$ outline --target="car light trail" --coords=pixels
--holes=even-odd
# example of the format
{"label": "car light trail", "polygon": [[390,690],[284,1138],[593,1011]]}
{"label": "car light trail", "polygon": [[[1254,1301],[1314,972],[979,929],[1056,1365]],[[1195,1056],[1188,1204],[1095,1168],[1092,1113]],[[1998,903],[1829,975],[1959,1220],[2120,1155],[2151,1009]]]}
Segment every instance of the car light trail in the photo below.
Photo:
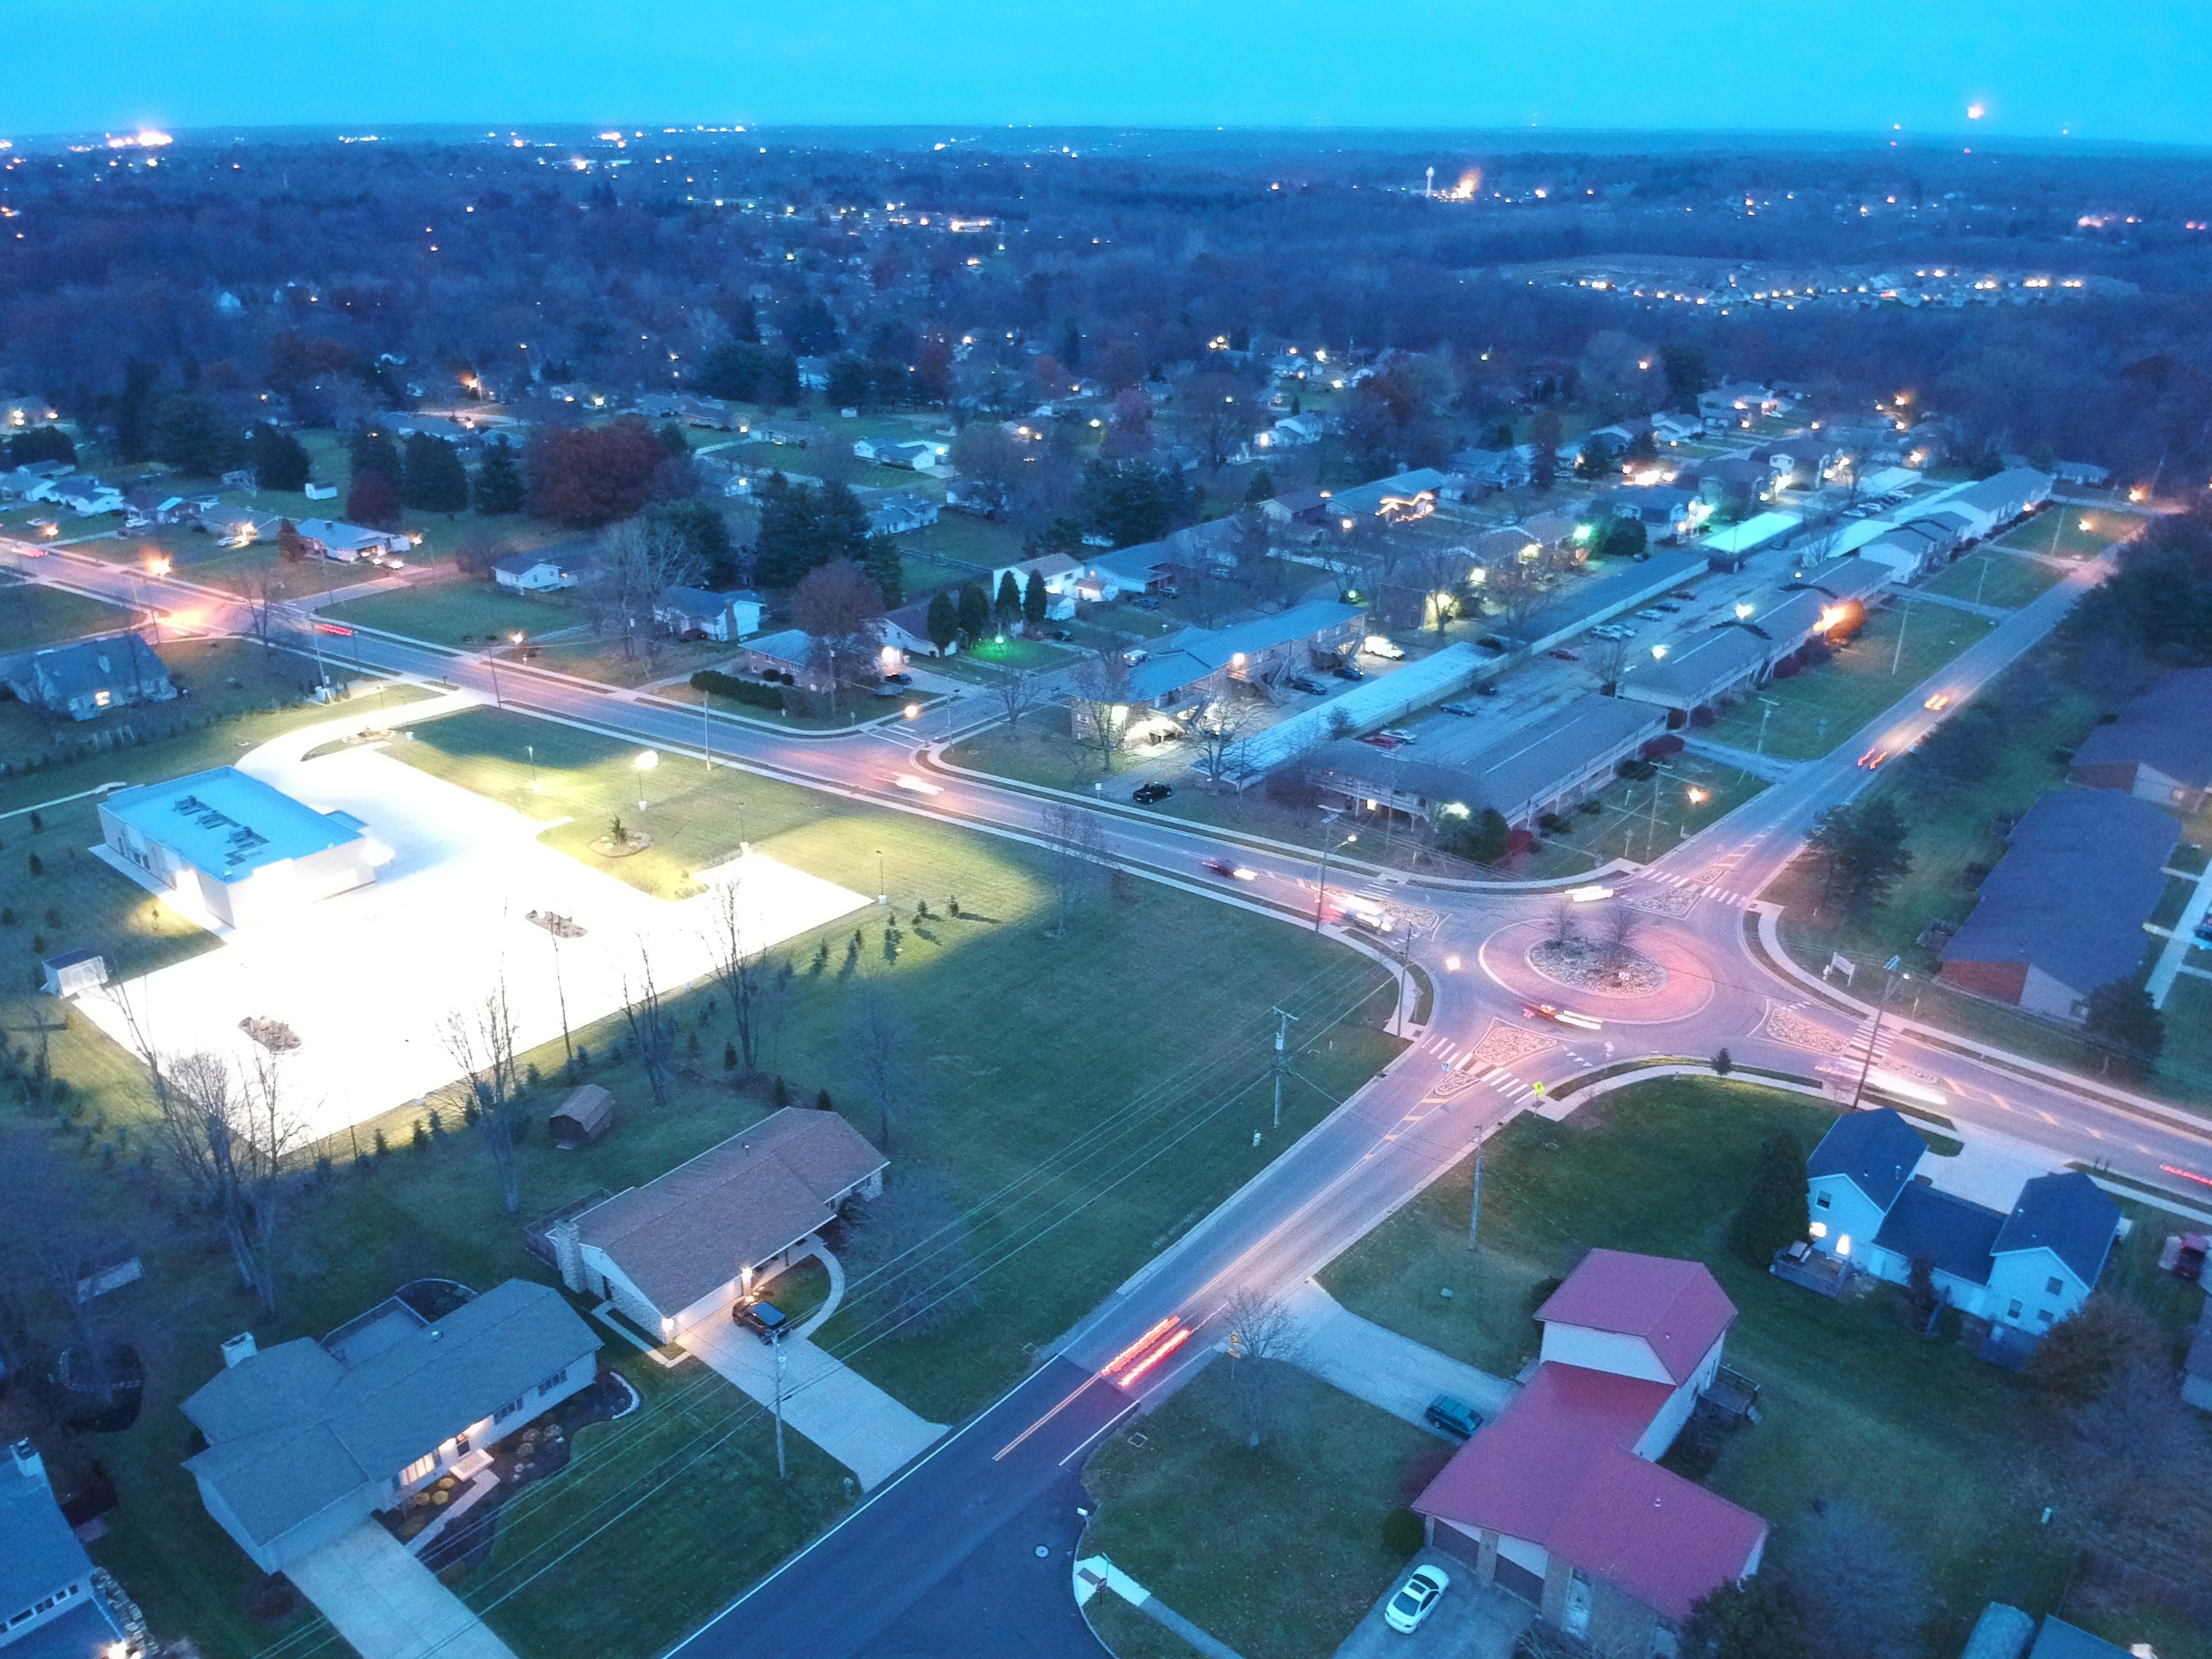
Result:
{"label": "car light trail", "polygon": [[1181,1322],[1180,1315],[1170,1315],[1158,1322],[1102,1368],[1102,1374],[1108,1376],[1116,1376],[1165,1334]]}
{"label": "car light trail", "polygon": [[1115,1380],[1125,1389],[1133,1389],[1138,1381],[1189,1340],[1194,1334],[1193,1328],[1182,1327]]}
{"label": "car light trail", "polygon": [[2185,1178],[2205,1186],[2212,1186],[2212,1178],[2185,1169],[2167,1164],[2160,1164],[2161,1172]]}

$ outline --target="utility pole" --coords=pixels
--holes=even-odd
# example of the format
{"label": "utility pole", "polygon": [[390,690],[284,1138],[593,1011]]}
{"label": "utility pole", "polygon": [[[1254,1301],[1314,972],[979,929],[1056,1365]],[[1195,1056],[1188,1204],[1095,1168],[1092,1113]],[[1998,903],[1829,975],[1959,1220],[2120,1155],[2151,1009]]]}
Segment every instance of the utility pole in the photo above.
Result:
{"label": "utility pole", "polygon": [[702,748],[707,769],[711,775],[714,763],[711,749],[711,692],[702,690]]}
{"label": "utility pole", "polygon": [[787,1479],[784,1437],[783,1401],[786,1359],[782,1337],[781,1334],[772,1342],[775,1370],[775,1439],[779,1480]]}
{"label": "utility pole", "polygon": [[1898,672],[1901,664],[1901,653],[1910,617],[1910,599],[1906,598],[1903,603],[1900,618],[1900,624],[1893,665],[1893,677]]}
{"label": "utility pole", "polygon": [[1755,753],[1762,755],[1765,732],[1773,708],[1777,706],[1776,700],[1762,696],[1759,700],[1763,705],[1763,708],[1755,750]]}
{"label": "utility pole", "polygon": [[[1866,1053],[1863,1061],[1862,1072],[1852,1097],[1851,1109],[1857,1110],[1869,1075],[1883,1012],[1899,977],[1898,971],[1900,957],[1893,956],[1885,965],[1886,981],[1883,994],[1878,1003],[1873,1024],[1869,1033]],[[1902,976],[1909,980],[1909,974]]]}
{"label": "utility pole", "polygon": [[1278,1007],[1272,1010],[1278,1017],[1278,1027],[1274,1040],[1273,1060],[1271,1067],[1273,1089],[1273,1127],[1280,1127],[1283,1080],[1286,1072],[1286,1024],[1298,1018]]}
{"label": "utility pole", "polygon": [[1486,1126],[1479,1127],[1473,1167],[1472,1194],[1467,1248],[1471,1253],[1476,1249],[1478,1242],[1483,1170],[1483,1147]]}

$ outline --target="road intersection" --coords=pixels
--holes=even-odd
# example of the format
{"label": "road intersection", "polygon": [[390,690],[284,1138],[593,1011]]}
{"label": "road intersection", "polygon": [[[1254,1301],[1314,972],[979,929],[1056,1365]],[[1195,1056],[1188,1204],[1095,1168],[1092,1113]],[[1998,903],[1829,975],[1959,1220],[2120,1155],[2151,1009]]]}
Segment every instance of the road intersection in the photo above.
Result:
{"label": "road intersection", "polygon": [[[1052,1357],[680,1646],[685,1658],[1059,1651],[1072,1625],[1061,1553],[1082,1455],[1122,1417],[1204,1364],[1221,1307],[1239,1289],[1277,1292],[1297,1285],[1466,1155],[1480,1136],[1522,1109],[1563,1115],[1598,1072],[1646,1062],[1699,1062],[1725,1047],[1739,1066],[1845,1085],[1869,1071],[1960,1129],[1986,1131],[2181,1201],[2212,1198],[2212,1128],[2192,1114],[1971,1042],[1888,1011],[1875,1032],[1874,1007],[1785,961],[1763,893],[1824,810],[1854,798],[1875,776],[1856,757],[1904,750],[2047,634],[2110,564],[2087,561],[1821,760],[1802,763],[1729,817],[1646,863],[1606,872],[1616,904],[1641,911],[1634,949],[1664,968],[1663,983],[1645,997],[1591,994],[1550,977],[1534,953],[1559,902],[1559,887],[1434,880],[1356,866],[1331,872],[1329,895],[1367,894],[1424,925],[1396,929],[1386,946],[1328,908],[1328,931],[1426,981],[1431,994],[1401,1000],[1407,1048],[1389,1066],[1044,1352]],[[960,771],[907,727],[809,737],[715,717],[714,761],[996,834],[1050,845],[1055,811],[1073,804],[1097,811],[1107,857],[1142,874],[1310,925],[1322,905],[1316,852],[1228,838],[1216,830]],[[509,706],[665,749],[699,754],[701,713],[533,671],[486,660],[363,629],[318,636],[313,611],[295,605],[282,620],[288,635],[381,672],[414,675],[495,696]],[[8,561],[24,574],[131,604],[137,574],[84,556],[41,550]],[[199,587],[178,595],[200,631],[250,633],[244,602]],[[1173,1326],[1194,1335],[1139,1377],[1109,1371],[1147,1333]],[[1594,1012],[1597,1030],[1529,1018],[1536,1000]],[[1201,860],[1225,856],[1253,872],[1251,880],[1220,880]],[[948,1601],[1000,1610],[987,1620],[947,1615]],[[900,775],[924,777],[935,793],[898,786]]]}

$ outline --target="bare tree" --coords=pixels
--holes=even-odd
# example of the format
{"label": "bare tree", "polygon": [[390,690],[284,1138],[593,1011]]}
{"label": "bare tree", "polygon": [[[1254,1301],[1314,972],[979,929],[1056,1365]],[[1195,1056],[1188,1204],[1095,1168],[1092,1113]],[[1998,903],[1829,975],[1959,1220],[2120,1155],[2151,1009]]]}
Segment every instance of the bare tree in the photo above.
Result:
{"label": "bare tree", "polygon": [[907,1087],[908,1060],[912,1038],[905,1021],[879,984],[869,983],[862,992],[855,1034],[858,1038],[857,1056],[870,1100],[878,1113],[880,1147],[888,1154],[893,1144],[890,1115],[895,1103],[903,1107]]}
{"label": "bare tree", "polygon": [[1818,1659],[1905,1659],[1919,1650],[1918,1627],[1931,1608],[1925,1574],[1915,1553],[1893,1525],[1870,1506],[1854,1499],[1818,1499],[1784,1536],[1778,1565],[1803,1617]]}
{"label": "bare tree", "polygon": [[912,1337],[940,1327],[973,1306],[978,1298],[980,1274],[969,1226],[947,1183],[933,1170],[908,1166],[900,1170],[878,1197],[866,1202],[854,1219],[848,1257],[848,1293],[893,1334]]}
{"label": "bare tree", "polygon": [[167,1079],[157,1093],[158,1122],[173,1167],[218,1218],[242,1286],[253,1291],[265,1316],[277,1312],[277,1256],[287,1183],[287,1163],[303,1139],[303,1127],[286,1102],[279,1056],[258,1050],[236,1078],[222,1056],[202,1051],[181,1056],[170,1066]]}
{"label": "bare tree", "polygon": [[1273,1367],[1294,1362],[1303,1351],[1302,1335],[1294,1318],[1284,1303],[1249,1288],[1241,1288],[1231,1295],[1224,1312],[1224,1349],[1235,1364],[1231,1376],[1249,1447],[1260,1447],[1271,1428]]}
{"label": "bare tree", "polygon": [[670,587],[695,585],[704,574],[700,562],[670,536],[649,532],[632,520],[611,527],[600,538],[598,556],[579,584],[579,593],[595,633],[617,635],[625,659],[655,661],[665,647],[665,634],[653,615],[656,603]]}
{"label": "bare tree", "polygon": [[1252,703],[1224,696],[1209,702],[1187,729],[1200,749],[1199,769],[1218,788],[1237,772],[1255,722],[1255,708]]}
{"label": "bare tree", "polygon": [[1106,869],[1106,853],[1103,830],[1093,812],[1057,800],[1046,806],[1043,826],[1054,856],[1054,870],[1057,902],[1057,918],[1050,936],[1066,937],[1073,908],[1083,892],[1097,883]]}
{"label": "bare tree", "polygon": [[1635,954],[1634,946],[1643,930],[1644,914],[1625,902],[1615,902],[1606,914],[1602,928],[1605,958],[1609,966],[1617,969],[1626,966]]}
{"label": "bare tree", "polygon": [[78,1287],[100,1238],[85,1219],[93,1204],[84,1166],[60,1153],[50,1136],[25,1127],[0,1139],[0,1355],[15,1375],[32,1370],[35,1354],[66,1344],[73,1350],[70,1382],[109,1402],[113,1378],[108,1366],[104,1301],[79,1294]]}
{"label": "bare tree", "polygon": [[1474,562],[1471,551],[1464,546],[1430,547],[1417,556],[1416,562],[1424,592],[1424,619],[1432,627],[1441,642],[1457,610],[1460,595]]}
{"label": "bare tree", "polygon": [[262,646],[265,656],[273,651],[273,636],[279,611],[287,597],[283,580],[272,570],[262,570],[249,577],[245,599],[249,634]]}
{"label": "bare tree", "polygon": [[1122,746],[1130,696],[1130,665],[1124,649],[1109,645],[1079,661],[1073,673],[1072,729],[1075,742],[1097,758],[1103,772],[1111,774],[1115,757]]}
{"label": "bare tree", "polygon": [[622,983],[623,1012],[633,1047],[645,1073],[655,1108],[663,1108],[667,1104],[670,1033],[647,948],[641,938],[639,943],[640,970],[635,987],[626,974]]}
{"label": "bare tree", "polygon": [[1038,696],[1036,677],[1030,671],[1009,670],[1001,672],[993,683],[992,690],[1006,716],[1009,732],[1017,732],[1020,718],[1035,705]]}
{"label": "bare tree", "polygon": [[525,1122],[517,1066],[514,1024],[503,970],[483,997],[473,1006],[448,1012],[440,1031],[447,1052],[463,1073],[461,1081],[500,1182],[504,1212],[511,1215],[520,1213],[520,1141]]}
{"label": "bare tree", "polygon": [[730,1001],[741,1075],[748,1079],[758,1074],[764,1010],[772,976],[763,951],[753,948],[747,940],[742,900],[743,871],[715,889],[714,915],[714,930],[710,943],[714,952],[714,975]]}
{"label": "bare tree", "polygon": [[1563,947],[1573,942],[1578,936],[1578,915],[1571,900],[1562,896],[1554,902],[1549,913],[1547,926],[1547,939],[1553,946]]}

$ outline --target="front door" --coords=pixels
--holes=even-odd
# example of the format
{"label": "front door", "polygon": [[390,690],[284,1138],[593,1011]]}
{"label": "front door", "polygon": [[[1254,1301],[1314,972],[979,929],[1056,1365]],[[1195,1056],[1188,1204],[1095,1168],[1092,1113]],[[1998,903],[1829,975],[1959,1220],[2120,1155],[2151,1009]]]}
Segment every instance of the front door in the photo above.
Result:
{"label": "front door", "polygon": [[1587,1636],[1590,1620],[1592,1593],[1592,1583],[1586,1575],[1577,1570],[1571,1573],[1567,1590],[1562,1621],[1563,1627],[1569,1635],[1579,1638]]}

